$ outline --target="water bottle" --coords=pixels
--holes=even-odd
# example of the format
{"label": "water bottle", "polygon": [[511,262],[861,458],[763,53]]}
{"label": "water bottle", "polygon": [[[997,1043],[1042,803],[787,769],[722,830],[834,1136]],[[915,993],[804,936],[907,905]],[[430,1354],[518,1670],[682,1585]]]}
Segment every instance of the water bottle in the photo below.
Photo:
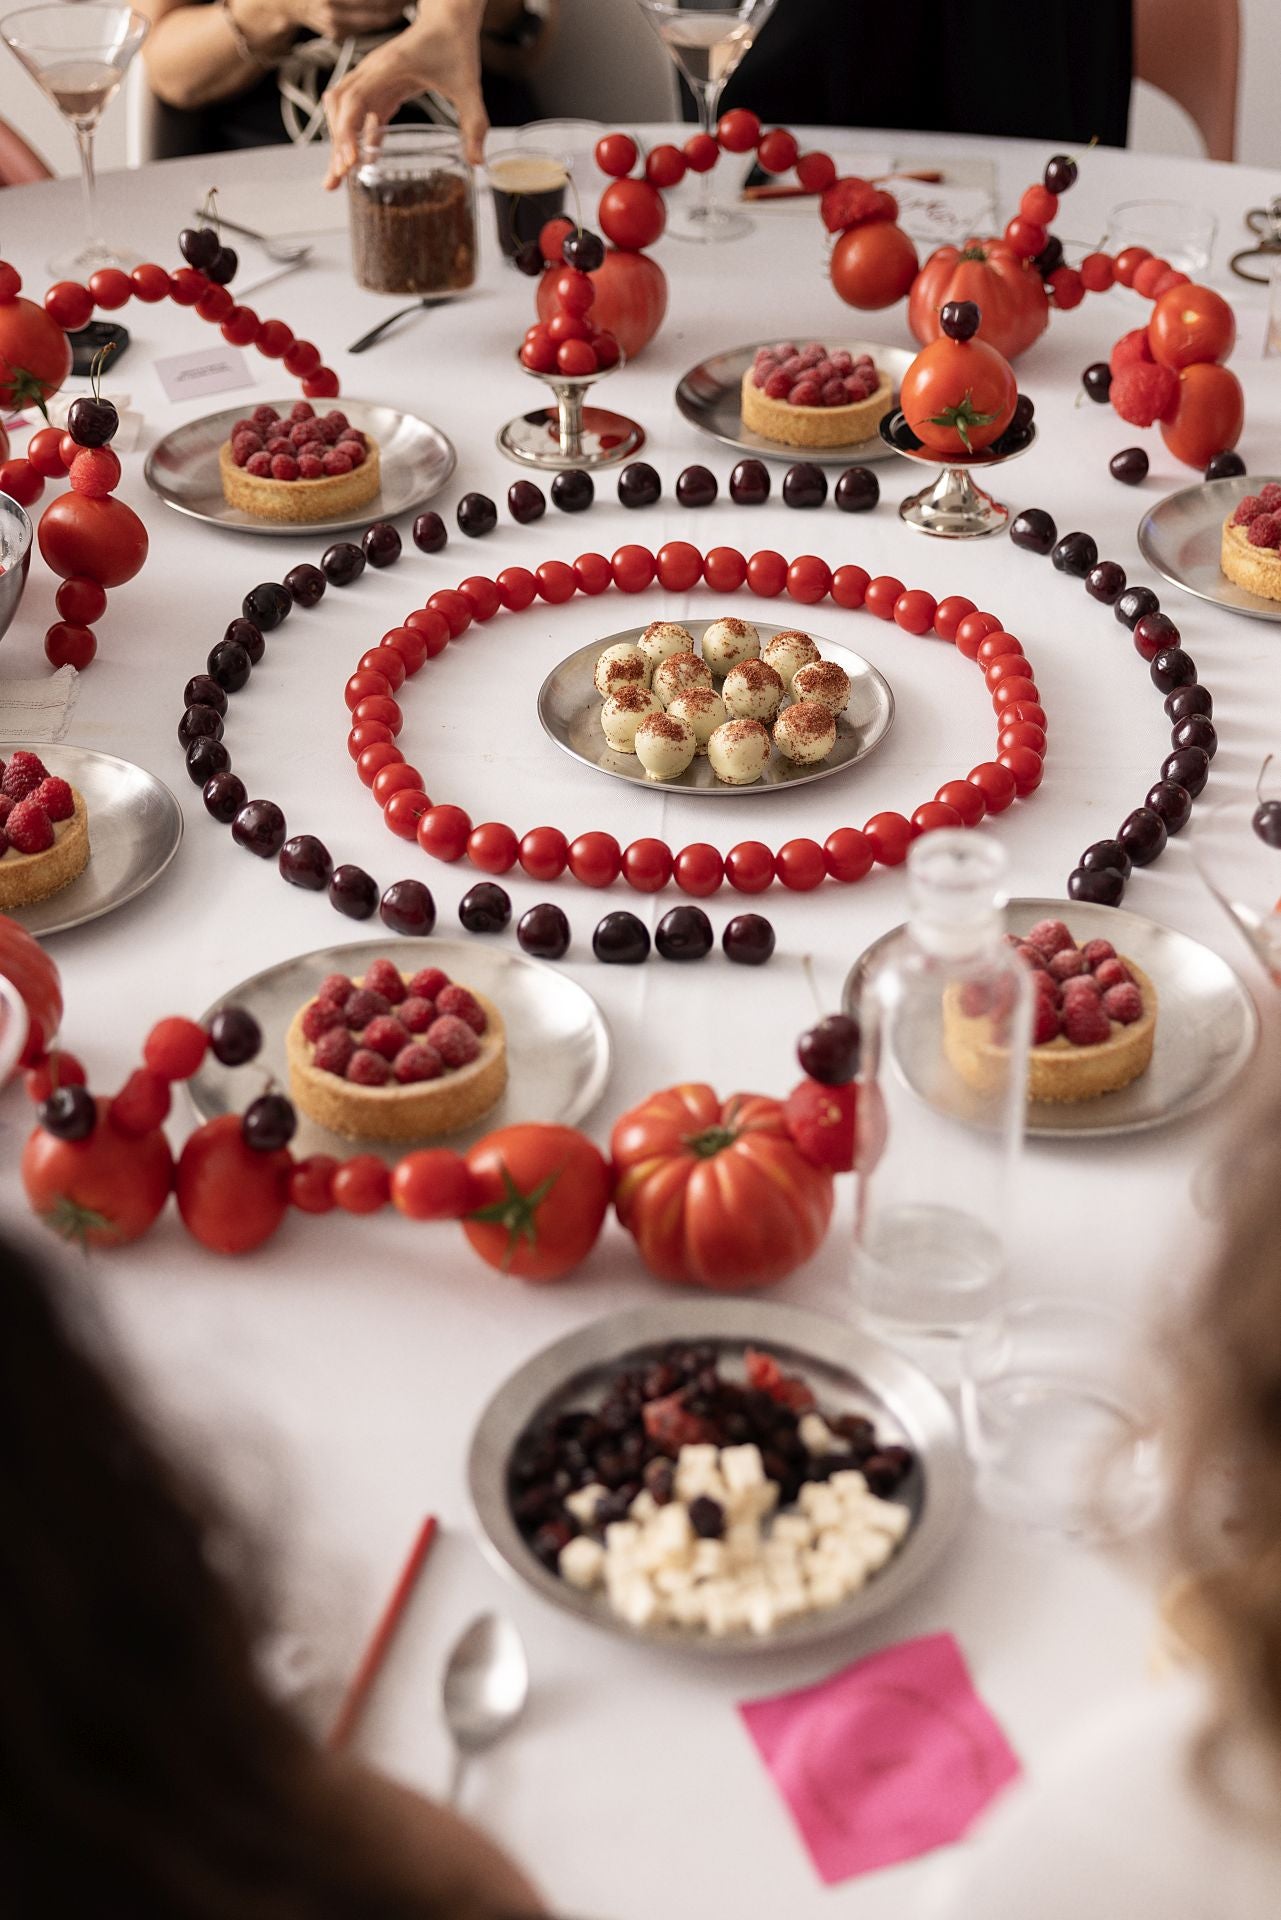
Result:
{"label": "water bottle", "polygon": [[1005,1240],[1023,1135],[1032,1008],[1031,979],[1003,931],[1005,855],[997,842],[972,832],[941,830],[919,837],[908,857],[909,919],[861,972],[852,1008],[862,1026],[858,1088],[858,1165],[853,1280],[856,1310],[871,1330],[906,1350],[942,1384],[955,1386],[965,1375],[966,1339],[1004,1303],[1007,1267]]}

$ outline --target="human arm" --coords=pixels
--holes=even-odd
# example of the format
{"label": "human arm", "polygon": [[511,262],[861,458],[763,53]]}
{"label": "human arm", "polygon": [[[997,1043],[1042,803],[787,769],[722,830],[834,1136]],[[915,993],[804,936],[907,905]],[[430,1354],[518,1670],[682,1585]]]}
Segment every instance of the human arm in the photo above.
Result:
{"label": "human arm", "polygon": [[422,0],[416,19],[399,35],[366,57],[323,97],[331,133],[331,164],[326,186],[333,189],[356,161],[359,138],[368,125],[385,124],[404,102],[428,87],[439,93],[455,107],[469,161],[480,163],[488,122],[481,93],[479,30],[485,0]]}
{"label": "human arm", "polygon": [[195,109],[246,92],[288,52],[300,28],[306,27],[327,38],[339,41],[352,35],[384,30],[401,17],[405,0],[224,0],[224,5],[191,4],[189,0],[137,0],[153,24],[143,50],[148,81],[158,98],[177,109]]}
{"label": "human arm", "polygon": [[1198,125],[1210,159],[1230,161],[1235,157],[1236,118],[1240,41],[1240,0],[1133,0],[1134,75],[1174,98]]}
{"label": "human arm", "polygon": [[545,1903],[519,1867],[482,1831],[446,1807],[373,1770],[340,1761],[343,1801],[359,1823],[366,1841],[381,1841],[383,1857],[398,1864],[407,1882],[430,1898],[433,1910],[457,1915],[457,1920],[491,1920],[500,1914],[506,1920],[532,1920],[546,1913]]}

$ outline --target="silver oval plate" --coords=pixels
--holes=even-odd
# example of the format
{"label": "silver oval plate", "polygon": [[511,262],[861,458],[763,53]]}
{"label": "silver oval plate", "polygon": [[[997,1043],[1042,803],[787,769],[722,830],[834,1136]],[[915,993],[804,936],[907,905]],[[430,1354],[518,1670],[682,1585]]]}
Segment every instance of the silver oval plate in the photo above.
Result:
{"label": "silver oval plate", "polygon": [[[831,448],[790,447],[768,439],[743,426],[741,418],[741,383],[759,348],[773,342],[759,342],[722,351],[699,362],[682,376],[675,390],[676,405],[683,417],[698,429],[741,453],[775,460],[845,466],[883,459],[893,451],[877,432],[858,443]],[[871,355],[878,369],[888,373],[893,384],[892,400],[897,403],[899,383],[915,356],[914,352],[865,340],[831,342],[832,350]]]}
{"label": "silver oval plate", "polygon": [[1153,568],[1184,591],[1246,617],[1276,622],[1281,621],[1281,603],[1253,593],[1229,580],[1220,566],[1222,525],[1242,498],[1268,484],[1269,476],[1246,475],[1192,485],[1166,497],[1143,516],[1136,534],[1140,551]]}

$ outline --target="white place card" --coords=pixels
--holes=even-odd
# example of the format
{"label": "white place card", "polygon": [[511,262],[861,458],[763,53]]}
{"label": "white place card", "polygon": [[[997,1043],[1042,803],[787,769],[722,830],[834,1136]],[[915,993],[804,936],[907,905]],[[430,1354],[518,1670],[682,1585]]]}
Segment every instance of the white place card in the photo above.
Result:
{"label": "white place card", "polygon": [[230,346],[211,346],[203,350],[162,357],[155,361],[155,369],[168,399],[176,402],[246,387],[252,384],[252,376],[244,354],[237,348]]}

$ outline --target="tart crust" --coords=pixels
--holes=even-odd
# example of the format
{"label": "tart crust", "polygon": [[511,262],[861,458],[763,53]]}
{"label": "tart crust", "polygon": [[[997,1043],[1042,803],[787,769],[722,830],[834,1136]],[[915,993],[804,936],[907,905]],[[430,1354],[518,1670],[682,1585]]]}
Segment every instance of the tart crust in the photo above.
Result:
{"label": "tart crust", "polygon": [[219,468],[223,494],[229,504],[258,518],[281,524],[304,524],[327,520],[368,504],[380,490],[380,457],[378,447],[368,435],[361,434],[366,450],[366,460],[348,473],[317,478],[286,481],[252,475],[236,465],[229,441],[219,448]]}
{"label": "tart crust", "polygon": [[90,855],[87,806],[82,794],[73,787],[74,812],[67,820],[53,822],[54,845],[39,853],[25,854],[10,846],[0,858],[0,911],[45,899],[68,885],[84,871]]}
{"label": "tart crust", "polygon": [[299,1109],[325,1129],[352,1139],[408,1142],[456,1133],[487,1114],[499,1101],[507,1083],[507,1048],[505,1026],[499,1010],[488,998],[470,989],[488,1017],[477,1059],[432,1081],[370,1087],[358,1085],[312,1065],[313,1046],[302,1034],[302,1017],[309,1000],[295,1015],[286,1034],[291,1094]]}
{"label": "tart crust", "polygon": [[[1109,1040],[1086,1046],[1074,1045],[1062,1034],[1029,1050],[1028,1099],[1033,1102],[1073,1103],[1101,1097],[1133,1082],[1147,1069],[1152,1057],[1158,1006],[1156,989],[1150,978],[1129,959],[1120,955],[1141,992],[1144,1011],[1140,1018],[1126,1027],[1115,1023]],[[966,1016],[960,1009],[961,988],[948,987],[943,999],[943,1043],[946,1057],[967,1085],[983,1095],[998,1090],[1006,1073],[1007,1050],[992,1041],[989,1016]]]}
{"label": "tart crust", "polygon": [[1221,569],[1229,580],[1255,594],[1275,600],[1281,600],[1281,554],[1272,549],[1250,546],[1246,526],[1233,524],[1230,519],[1224,522],[1221,544]]}
{"label": "tart crust", "polygon": [[789,401],[770,399],[762,388],[755,386],[750,368],[743,374],[741,390],[741,419],[743,426],[774,442],[799,447],[831,447],[856,444],[873,436],[892,404],[892,382],[878,369],[879,383],[874,393],[864,400],[834,407],[796,406]]}

